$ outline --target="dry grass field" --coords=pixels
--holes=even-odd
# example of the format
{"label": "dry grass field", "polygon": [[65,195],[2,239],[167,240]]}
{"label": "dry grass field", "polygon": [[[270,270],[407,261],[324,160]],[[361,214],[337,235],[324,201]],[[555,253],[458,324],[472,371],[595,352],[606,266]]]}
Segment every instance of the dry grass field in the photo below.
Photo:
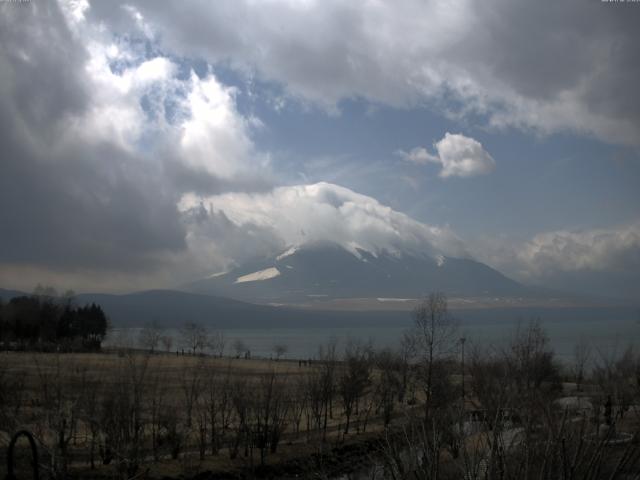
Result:
{"label": "dry grass field", "polygon": [[[366,379],[351,415],[349,433],[345,435],[346,417],[336,382],[345,368],[340,362],[310,364],[289,360],[242,359],[168,354],[150,354],[138,351],[60,354],[24,352],[1,352],[0,357],[0,380],[2,384],[2,414],[5,424],[0,426],[0,476],[4,476],[6,448],[12,431],[26,429],[34,434],[40,447],[41,463],[45,469],[85,477],[128,477],[127,467],[135,461],[137,471],[151,477],[190,475],[203,471],[239,473],[260,465],[277,465],[349,444],[365,442],[380,433],[383,428],[375,385],[381,381],[380,373],[370,366],[365,373]],[[330,386],[326,385],[326,375],[331,375]]]}

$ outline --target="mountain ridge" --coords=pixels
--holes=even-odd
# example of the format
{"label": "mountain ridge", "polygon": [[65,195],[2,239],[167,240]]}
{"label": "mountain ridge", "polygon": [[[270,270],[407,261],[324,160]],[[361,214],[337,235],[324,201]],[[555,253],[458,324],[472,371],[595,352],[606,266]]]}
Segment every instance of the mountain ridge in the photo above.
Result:
{"label": "mountain ridge", "polygon": [[218,273],[186,285],[184,290],[196,293],[213,294],[260,303],[295,303],[310,298],[356,298],[361,297],[376,298],[381,297],[418,298],[431,291],[441,291],[451,296],[529,296],[538,294],[540,290],[522,285],[490,267],[473,259],[448,257],[443,255],[432,256],[400,252],[372,252],[357,248],[354,253],[337,244],[326,243],[319,245],[292,246],[278,255],[254,260],[227,272]]}
{"label": "mountain ridge", "polygon": [[[173,290],[150,290],[123,294],[85,293],[75,296],[75,302],[81,305],[93,302],[100,304],[115,328],[139,327],[155,322],[166,328],[179,327],[190,320],[212,328],[230,329],[281,328],[351,328],[361,326],[400,326],[409,327],[412,323],[411,309],[419,299],[408,302],[391,302],[387,309],[381,309],[381,303],[376,303],[376,299],[369,299],[365,305],[358,305],[350,309],[342,303],[333,308],[314,308],[310,306],[282,306],[256,305],[225,298]],[[468,303],[465,299],[450,298],[450,309],[454,317],[469,321],[512,322],[517,319],[563,320],[572,318],[591,319],[601,319],[611,315],[633,318],[637,313],[637,306],[618,304],[594,303],[556,304],[545,302],[522,305]],[[17,290],[5,290],[0,288],[0,296],[5,302],[13,296],[30,295]]]}

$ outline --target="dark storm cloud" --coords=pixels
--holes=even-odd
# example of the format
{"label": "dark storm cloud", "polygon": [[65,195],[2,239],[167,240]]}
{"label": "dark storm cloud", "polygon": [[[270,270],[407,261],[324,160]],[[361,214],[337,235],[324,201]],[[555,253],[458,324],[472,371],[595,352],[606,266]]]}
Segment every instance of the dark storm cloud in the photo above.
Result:
{"label": "dark storm cloud", "polygon": [[[601,2],[568,1],[564,2],[516,2],[505,0],[496,0],[476,6],[478,28],[473,35],[473,41],[459,45],[454,52],[460,59],[471,64],[477,63],[478,72],[486,71],[525,98],[542,102],[559,100],[562,95],[570,93],[575,95],[575,100],[584,106],[587,112],[612,120],[628,120],[629,130],[637,136],[640,131],[640,95],[637,84],[640,74],[640,50],[637,45],[640,40],[640,8],[632,4],[618,5]],[[615,132],[609,132],[610,139],[618,138]],[[627,138],[627,142],[638,144],[637,139]]]}
{"label": "dark storm cloud", "polygon": [[16,137],[7,138],[2,132],[0,136],[4,145],[9,145],[8,154],[3,162],[3,174],[0,180],[0,200],[4,206],[0,211],[0,222],[3,232],[0,242],[0,262],[48,265],[56,267],[99,267],[119,269],[132,269],[149,266],[160,252],[181,250],[184,246],[184,230],[175,207],[175,198],[161,194],[163,185],[148,172],[141,172],[127,164],[127,154],[111,145],[84,150],[76,148],[48,155],[46,159],[30,156],[20,146],[12,145]]}
{"label": "dark storm cloud", "polygon": [[4,3],[0,17],[0,75],[2,79],[0,102],[0,142],[2,153],[0,183],[0,264],[38,264],[59,268],[90,267],[133,269],[148,265],[161,252],[181,250],[184,246],[184,230],[175,206],[176,198],[167,189],[157,170],[142,163],[117,145],[108,143],[89,143],[80,139],[67,139],[65,119],[71,115],[81,115],[90,105],[83,73],[86,51],[74,40],[56,3],[33,2],[27,5]]}
{"label": "dark storm cloud", "polygon": [[[4,3],[0,5],[0,61],[2,116],[3,133],[9,128],[17,130],[11,134],[27,136],[24,140],[51,142],[55,140],[59,118],[84,110],[88,100],[88,93],[79,73],[86,59],[86,52],[74,39],[56,2]],[[32,139],[29,135],[36,135],[38,139]]]}

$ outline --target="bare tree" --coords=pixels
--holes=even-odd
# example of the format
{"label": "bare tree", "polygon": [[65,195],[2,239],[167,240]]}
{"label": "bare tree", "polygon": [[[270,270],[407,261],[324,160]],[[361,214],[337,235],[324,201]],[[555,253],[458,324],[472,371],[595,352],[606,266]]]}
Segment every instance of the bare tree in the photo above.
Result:
{"label": "bare tree", "polygon": [[337,357],[336,353],[337,345],[337,338],[331,338],[327,344],[319,347],[320,380],[321,384],[321,397],[323,404],[323,411],[324,415],[323,426],[323,440],[326,440],[326,436],[329,418],[333,418],[333,403],[336,387],[336,377]]}
{"label": "bare tree", "polygon": [[[195,402],[195,410],[197,441],[200,461],[204,460],[208,444],[208,433],[210,424],[210,417],[209,419],[210,410],[209,409],[211,405],[208,398],[206,385],[207,379],[203,377],[202,384],[198,391]],[[203,376],[206,377],[206,372],[203,372]]]}
{"label": "bare tree", "polygon": [[[70,365],[63,365],[60,355],[56,355],[50,364],[44,365],[39,361],[37,356],[32,357],[37,368],[40,394],[40,401],[43,407],[44,421],[40,425],[40,439],[52,439],[52,444],[44,440],[43,445],[50,453],[51,463],[51,473],[53,477],[65,477],[70,459],[69,445],[75,433],[80,414],[80,407],[83,402],[83,396],[86,391],[84,382],[71,386],[65,374]],[[87,372],[83,368],[82,377]],[[71,365],[71,370],[75,369],[75,365]]]}
{"label": "bare tree", "polygon": [[99,405],[105,389],[104,379],[107,371],[103,365],[98,365],[96,369],[98,374],[94,376],[87,373],[82,377],[83,389],[86,393],[80,397],[80,420],[84,426],[85,436],[89,435],[89,459],[91,470],[95,469],[96,448],[97,448],[101,433],[100,412]]}
{"label": "bare tree", "polygon": [[293,386],[290,392],[290,406],[289,408],[292,422],[294,426],[296,437],[298,437],[300,433],[300,425],[302,420],[303,414],[308,408],[308,403],[309,393],[307,390],[307,379],[305,375],[299,375],[295,377]]}
{"label": "bare tree", "polygon": [[139,345],[153,354],[158,347],[160,343],[162,336],[161,334],[162,330],[159,324],[155,320],[142,328],[139,333],[138,340]]}
{"label": "bare tree", "polygon": [[307,434],[310,438],[311,430],[322,431],[323,418],[325,418],[325,412],[329,404],[325,400],[326,393],[325,382],[325,373],[321,370],[316,369],[309,372],[305,379],[306,381],[305,389],[308,397],[308,408],[306,409],[307,421]]}
{"label": "bare tree", "polygon": [[573,366],[573,370],[576,383],[576,387],[579,392],[581,390],[585,375],[585,371],[588,363],[591,357],[591,344],[582,336],[574,347]]}
{"label": "bare tree", "polygon": [[204,361],[201,357],[194,366],[189,360],[192,360],[185,357],[181,374],[181,388],[183,395],[183,403],[186,420],[187,429],[192,427],[193,413],[198,401],[201,392],[204,374]]}
{"label": "bare tree", "polygon": [[151,446],[154,460],[158,461],[160,457],[160,447],[163,442],[162,421],[162,416],[164,411],[169,410],[168,405],[168,388],[163,373],[162,368],[156,368],[150,373],[149,390],[146,400],[148,405],[149,431],[151,438]]}
{"label": "bare tree", "polygon": [[415,382],[412,381],[411,363],[417,354],[416,337],[413,331],[405,331],[400,344],[399,356],[401,377],[401,387],[398,393],[398,402],[404,402],[406,394],[409,394],[409,399],[413,404],[415,401]]}
{"label": "bare tree", "polygon": [[384,350],[375,354],[375,365],[379,373],[378,377],[375,380],[374,391],[377,404],[377,410],[382,412],[383,420],[385,428],[389,426],[394,410],[396,403],[396,398],[402,398],[400,392],[402,388],[403,362],[401,355],[389,350]]}
{"label": "bare tree", "polygon": [[207,417],[209,424],[210,446],[212,455],[217,455],[225,435],[230,426],[233,409],[232,396],[232,379],[233,373],[229,365],[224,375],[217,375],[213,369],[207,371],[204,388],[205,390],[204,394],[207,411]]}
{"label": "bare tree", "polygon": [[245,448],[245,456],[249,455],[249,449],[251,445],[251,435],[248,414],[249,416],[250,398],[248,394],[247,380],[243,377],[236,377],[232,381],[229,389],[231,393],[231,400],[233,405],[235,416],[234,429],[234,437],[229,449],[229,455],[231,459],[235,459],[239,452],[240,447],[244,442]]}
{"label": "bare tree", "polygon": [[168,354],[171,350],[173,345],[173,337],[169,335],[162,335],[160,338],[160,342],[161,342],[165,350]]}
{"label": "bare tree", "polygon": [[594,378],[601,388],[603,395],[611,398],[613,414],[610,422],[614,423],[619,419],[623,419],[625,414],[629,409],[638,390],[638,361],[632,346],[628,346],[620,355],[615,351],[608,354],[601,352],[595,363],[593,374]]}
{"label": "bare tree", "polygon": [[159,422],[158,428],[162,433],[162,443],[168,446],[170,455],[173,460],[178,458],[184,446],[188,431],[187,433],[176,408],[166,408],[160,411]]}
{"label": "bare tree", "polygon": [[545,331],[538,322],[532,321],[525,329],[518,327],[514,337],[504,353],[510,372],[510,377],[514,382],[517,392],[527,396],[533,391],[540,392],[542,386],[555,389],[559,388],[559,367],[555,362],[553,350],[549,347],[549,339]]}
{"label": "bare tree", "polygon": [[223,332],[219,331],[214,331],[209,334],[208,339],[208,345],[209,349],[213,352],[213,354],[221,358],[223,357],[226,344],[226,340]]}
{"label": "bare tree", "polygon": [[100,407],[100,419],[104,440],[101,450],[103,463],[107,464],[115,460],[118,474],[120,478],[131,478],[136,474],[143,459],[142,445],[144,436],[146,421],[145,409],[147,390],[147,378],[149,362],[149,355],[130,355],[123,356],[119,367],[119,374],[104,393]]}
{"label": "bare tree", "polygon": [[208,330],[202,325],[195,322],[187,322],[181,328],[180,332],[183,345],[194,354],[201,352],[208,345]]}
{"label": "bare tree", "polygon": [[19,372],[11,372],[3,360],[0,364],[0,422],[1,430],[12,431],[21,421],[22,410],[24,406],[23,399],[26,393],[24,375],[20,375]]}
{"label": "bare tree", "polygon": [[233,345],[234,350],[238,358],[242,355],[247,351],[247,349],[246,345],[242,339],[238,338],[234,340]]}
{"label": "bare tree", "polygon": [[433,293],[424,298],[414,311],[414,323],[413,334],[415,341],[416,350],[420,358],[423,371],[422,381],[425,397],[425,422],[429,423],[429,415],[434,393],[434,371],[436,362],[451,353],[456,337],[456,326],[448,310],[447,297],[442,293]]}
{"label": "bare tree", "polygon": [[277,374],[272,371],[267,374],[260,376],[249,404],[249,425],[251,434],[260,453],[260,463],[264,464],[267,453],[275,453],[286,425],[288,406],[286,399],[286,376]]}
{"label": "bare tree", "polygon": [[288,346],[286,344],[280,343],[273,346],[273,350],[276,355],[276,360],[279,360],[282,356],[286,354],[288,350]]}
{"label": "bare tree", "polygon": [[338,380],[338,389],[343,405],[346,421],[344,433],[345,435],[349,433],[350,421],[355,407],[357,412],[359,401],[364,395],[371,382],[371,373],[370,348],[352,340],[347,343],[345,352],[344,365],[340,372]]}

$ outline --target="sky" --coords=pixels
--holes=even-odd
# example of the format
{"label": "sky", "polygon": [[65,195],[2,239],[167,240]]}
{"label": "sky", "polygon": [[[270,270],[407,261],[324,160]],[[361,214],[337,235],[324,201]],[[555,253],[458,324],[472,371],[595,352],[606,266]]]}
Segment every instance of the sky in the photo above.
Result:
{"label": "sky", "polygon": [[556,2],[446,0],[354,1],[321,0],[139,1],[32,1],[0,4],[0,287],[30,289],[38,283],[82,291],[122,292],[152,288],[172,288],[230,268],[256,256],[274,255],[300,243],[336,241],[352,249],[403,251],[413,248],[435,254],[478,259],[521,282],[572,291],[638,298],[640,290],[640,3],[579,0]]}

